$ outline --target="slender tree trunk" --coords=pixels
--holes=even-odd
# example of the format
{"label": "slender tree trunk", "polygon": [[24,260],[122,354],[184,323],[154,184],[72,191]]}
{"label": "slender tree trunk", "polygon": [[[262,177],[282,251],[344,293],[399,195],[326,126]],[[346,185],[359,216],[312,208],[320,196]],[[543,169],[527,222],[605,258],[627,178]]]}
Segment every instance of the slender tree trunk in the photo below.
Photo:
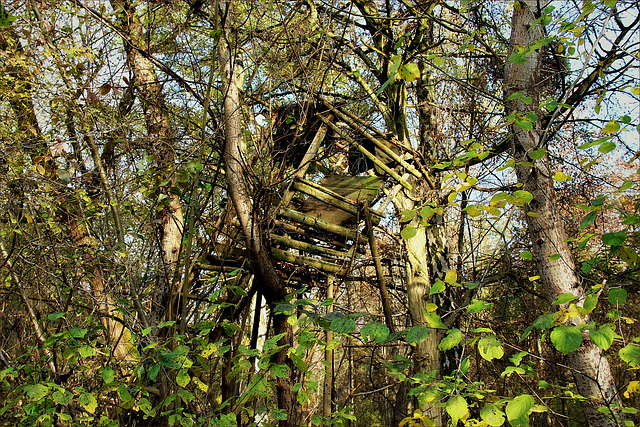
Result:
{"label": "slender tree trunk", "polygon": [[[538,160],[531,160],[530,153],[543,146],[541,125],[537,121],[531,130],[525,130],[515,125],[510,126],[513,133],[512,143],[518,181],[523,185],[522,189],[531,193],[534,199],[525,207],[525,212],[536,214],[526,216],[537,267],[550,301],[564,293],[574,294],[578,306],[583,304],[586,296],[575,270],[575,266],[562,219],[558,213],[553,176],[548,155]],[[585,413],[590,426],[612,426],[621,421],[620,414],[614,407],[620,404],[610,367],[602,349],[594,345],[586,336],[580,348],[569,355],[569,366],[573,370],[579,393],[588,399],[584,402]],[[533,100],[528,106],[521,98],[507,101],[508,108],[517,114],[533,113],[541,116],[539,109],[542,53],[539,49],[527,54],[527,60],[521,64],[508,63],[505,69],[507,98],[517,92]],[[516,52],[518,46],[525,46],[544,37],[541,26],[533,23],[545,5],[535,0],[518,1],[514,9],[509,54]],[[610,406],[618,418],[614,420],[611,416],[597,410],[603,406]],[[568,321],[576,325],[590,321],[590,316],[576,317]],[[549,257],[558,253],[561,258],[554,260]]]}
{"label": "slender tree trunk", "polygon": [[[219,61],[223,78],[225,138],[223,156],[225,163],[228,192],[237,214],[247,247],[252,269],[259,290],[272,310],[278,302],[283,301],[287,292],[274,267],[269,249],[265,244],[261,221],[260,211],[254,203],[246,172],[247,161],[242,146],[244,137],[241,111],[240,84],[242,69],[232,52],[235,52],[234,36],[228,28],[222,28],[219,50]],[[292,388],[292,377],[276,379],[276,386],[278,407],[286,411],[288,416],[286,420],[280,421],[280,427],[291,427],[298,426],[298,410]],[[284,334],[277,344],[284,347],[273,358],[273,363],[293,366],[286,353],[293,344],[293,331],[284,314],[274,314],[273,319],[273,326],[275,335]],[[226,21],[227,25],[233,21],[233,3],[229,2],[223,6],[231,9]],[[290,369],[292,375],[295,369]]]}
{"label": "slender tree trunk", "polygon": [[144,111],[150,150],[155,157],[154,166],[157,170],[156,180],[158,184],[168,178],[170,184],[157,188],[158,202],[163,204],[155,219],[161,256],[161,262],[156,286],[154,290],[149,319],[150,325],[154,328],[165,316],[170,304],[178,265],[184,225],[182,209],[179,197],[169,190],[174,184],[173,178],[175,139],[164,95],[153,64],[139,49],[149,49],[141,18],[137,16],[134,4],[128,0],[123,1],[112,0],[113,7],[121,7],[123,11],[121,30],[125,37],[124,43],[128,65],[134,75],[134,84]]}
{"label": "slender tree trunk", "polygon": [[[325,375],[323,387],[323,415],[326,419],[332,414],[332,395],[334,371],[334,351],[326,349],[325,352],[325,361],[326,365],[325,370]],[[330,275],[327,279],[327,298],[333,300],[334,296],[334,277]],[[329,329],[325,332],[326,336],[326,340],[327,346],[333,340],[333,332]],[[333,312],[333,304],[327,305],[327,314]]]}

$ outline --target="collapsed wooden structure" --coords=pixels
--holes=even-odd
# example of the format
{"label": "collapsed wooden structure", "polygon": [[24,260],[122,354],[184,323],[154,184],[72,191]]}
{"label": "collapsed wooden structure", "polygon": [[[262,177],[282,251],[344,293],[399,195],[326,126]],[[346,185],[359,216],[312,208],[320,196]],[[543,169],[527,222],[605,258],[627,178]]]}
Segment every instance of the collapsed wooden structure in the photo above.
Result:
{"label": "collapsed wooden structure", "polygon": [[[414,155],[382,133],[372,129],[366,130],[366,125],[344,111],[327,104],[328,112],[318,117],[321,122],[298,167],[289,178],[284,193],[278,195],[277,202],[271,208],[268,229],[273,259],[278,261],[280,275],[288,282],[301,280],[308,281],[309,271],[322,276],[346,277],[355,261],[369,247],[376,265],[376,273],[382,287],[384,280],[374,236],[373,229],[384,218],[384,211],[401,187],[412,189],[407,179],[410,174],[421,178],[421,173],[407,161]],[[358,150],[374,166],[370,175],[335,174],[320,165],[319,150],[329,129],[333,132],[352,149]],[[219,266],[239,266],[246,257],[238,222],[229,221],[226,236],[226,245],[220,245],[209,261]],[[380,197],[384,175],[397,183],[395,191],[390,191],[385,200],[373,207]],[[356,141],[344,128],[334,124],[335,119],[342,122],[366,139],[369,150],[361,141]],[[306,175],[311,165],[317,166],[312,177]],[[317,173],[318,168],[323,169],[325,173]]]}

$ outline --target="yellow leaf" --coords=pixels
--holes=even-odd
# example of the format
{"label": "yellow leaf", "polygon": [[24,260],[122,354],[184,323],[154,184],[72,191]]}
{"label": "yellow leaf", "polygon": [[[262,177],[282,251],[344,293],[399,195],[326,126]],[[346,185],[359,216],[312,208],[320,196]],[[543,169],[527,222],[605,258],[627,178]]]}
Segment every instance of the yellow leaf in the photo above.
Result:
{"label": "yellow leaf", "polygon": [[555,181],[560,182],[565,180],[570,179],[570,177],[562,172],[561,173],[560,171],[555,173],[554,178]]}
{"label": "yellow leaf", "polygon": [[630,398],[632,393],[640,391],[640,381],[631,381],[628,386],[625,392],[624,393],[624,397],[626,398]]}
{"label": "yellow leaf", "polygon": [[452,284],[456,282],[458,276],[456,271],[454,270],[449,270],[446,274],[445,279],[445,283],[450,284]]}
{"label": "yellow leaf", "polygon": [[534,276],[529,277],[529,281],[533,281],[541,279],[540,278],[540,276],[538,275]]}

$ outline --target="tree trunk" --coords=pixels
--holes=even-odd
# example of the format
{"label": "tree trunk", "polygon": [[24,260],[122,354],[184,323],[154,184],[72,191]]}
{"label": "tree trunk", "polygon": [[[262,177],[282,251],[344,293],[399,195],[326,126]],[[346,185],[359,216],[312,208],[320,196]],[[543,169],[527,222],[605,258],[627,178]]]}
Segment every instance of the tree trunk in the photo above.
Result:
{"label": "tree trunk", "polygon": [[149,318],[150,324],[153,328],[162,321],[169,307],[177,270],[182,239],[184,223],[181,204],[178,196],[169,190],[174,184],[173,176],[175,140],[164,95],[153,64],[139,49],[145,47],[147,39],[144,32],[142,20],[136,14],[135,6],[129,1],[112,0],[112,7],[122,7],[124,15],[121,29],[126,38],[124,42],[128,65],[134,76],[134,85],[143,108],[151,153],[155,155],[154,165],[158,172],[156,179],[157,184],[168,178],[170,184],[157,188],[158,202],[163,204],[163,208],[157,214],[155,220],[161,257],[157,282],[154,292]]}
{"label": "tree trunk", "polygon": [[[549,300],[555,300],[557,296],[566,293],[574,294],[578,305],[583,305],[586,296],[575,270],[575,266],[562,219],[558,213],[553,176],[548,155],[538,160],[531,160],[530,153],[544,145],[545,141],[541,141],[542,129],[538,120],[533,126],[533,130],[525,130],[513,124],[511,128],[513,135],[512,144],[518,180],[533,197],[532,201],[525,207],[525,211],[536,215],[526,217],[538,271],[544,284]],[[612,426],[618,423],[610,416],[597,410],[603,406],[611,406],[617,417],[621,416],[614,408],[620,404],[609,364],[602,351],[586,336],[581,347],[569,355],[569,366],[573,370],[579,393],[588,399],[584,404],[585,413],[590,426]],[[535,113],[540,117],[539,105],[542,55],[540,50],[535,50],[527,55],[527,60],[521,64],[508,63],[505,68],[507,98],[517,92],[533,100],[528,106],[522,99],[507,100],[508,109],[517,114]],[[525,46],[543,37],[542,26],[533,23],[544,7],[534,0],[516,2],[519,7],[514,7],[509,54],[515,53],[518,46]],[[589,315],[568,320],[574,325],[591,321]],[[555,261],[549,257],[558,253],[561,257]]]}
{"label": "tree trunk", "polygon": [[[260,210],[254,204],[250,186],[246,176],[246,157],[242,148],[244,137],[241,112],[240,83],[241,67],[231,52],[235,52],[234,36],[228,28],[222,28],[219,46],[219,61],[223,80],[225,137],[223,156],[225,164],[228,193],[236,211],[244,237],[258,290],[272,309],[285,298],[287,292],[274,267],[270,252],[264,241],[265,234],[262,228]],[[292,389],[292,377],[276,379],[276,386],[278,407],[287,412],[287,419],[280,421],[280,427],[291,427],[298,426],[297,404]],[[277,344],[284,347],[272,357],[274,363],[294,367],[286,354],[293,343],[293,331],[284,314],[274,314],[273,319],[274,335],[284,334]],[[223,6],[233,9],[234,5],[231,1]],[[227,25],[234,20],[229,14],[226,21]],[[293,376],[295,369],[289,369]]]}

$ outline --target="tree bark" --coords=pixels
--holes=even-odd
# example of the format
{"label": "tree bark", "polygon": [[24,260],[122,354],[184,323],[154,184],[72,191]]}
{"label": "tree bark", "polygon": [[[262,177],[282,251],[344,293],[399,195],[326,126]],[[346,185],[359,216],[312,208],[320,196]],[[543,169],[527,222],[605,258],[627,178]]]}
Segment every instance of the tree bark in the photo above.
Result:
{"label": "tree bark", "polygon": [[[272,310],[278,302],[283,301],[287,292],[274,267],[269,248],[265,243],[265,233],[262,227],[262,220],[259,208],[254,205],[250,184],[247,180],[246,168],[247,164],[246,157],[242,147],[244,137],[241,112],[240,80],[242,69],[234,55],[235,49],[234,36],[229,28],[222,28],[218,51],[223,82],[224,104],[224,133],[225,141],[223,155],[225,166],[228,192],[237,214],[241,226],[258,290],[265,298]],[[280,427],[298,427],[298,418],[296,401],[292,389],[292,377],[276,379],[277,401],[279,407],[287,412],[287,419],[279,422]],[[293,366],[286,353],[293,344],[293,331],[284,314],[274,314],[273,319],[274,335],[284,334],[278,342],[278,346],[284,346],[273,358],[273,363]],[[222,5],[233,10],[234,4],[228,0]],[[227,15],[226,25],[232,22],[233,11]],[[295,370],[289,369],[292,374]]]}
{"label": "tree bark", "polygon": [[[574,294],[578,305],[583,305],[586,295],[576,273],[574,259],[569,246],[563,222],[558,211],[553,176],[548,155],[538,160],[532,160],[529,156],[531,152],[543,146],[545,141],[540,141],[543,130],[538,120],[530,131],[511,124],[512,145],[518,180],[533,197],[532,201],[525,206],[526,213],[535,213],[526,217],[529,233],[531,237],[536,264],[549,300],[555,300],[557,296],[566,293]],[[584,403],[585,414],[590,426],[615,426],[621,420],[619,411],[614,408],[620,404],[610,366],[602,350],[586,336],[580,348],[569,355],[569,366],[573,371],[579,393],[588,399]],[[507,100],[507,107],[516,114],[534,113],[542,117],[539,107],[542,53],[539,49],[527,54],[527,60],[521,64],[508,63],[505,68],[506,98],[518,92],[524,96],[531,97],[533,101],[528,105],[521,99]],[[509,55],[517,51],[518,46],[525,46],[543,37],[542,26],[533,23],[545,5],[535,0],[517,1],[513,14]],[[590,315],[569,319],[569,323],[576,325],[590,321]],[[618,420],[597,410],[603,406],[610,406]],[[560,259],[552,260],[549,255],[560,254]]]}
{"label": "tree bark", "polygon": [[[159,203],[163,203],[163,208],[156,215],[155,221],[160,250],[161,260],[157,282],[153,295],[149,319],[150,325],[155,329],[156,325],[162,321],[170,305],[178,265],[184,225],[182,209],[179,197],[169,190],[174,184],[173,176],[175,140],[164,95],[153,64],[139,49],[144,48],[149,49],[141,20],[137,15],[134,4],[128,0],[112,0],[112,6],[123,10],[121,30],[125,37],[124,44],[128,65],[134,75],[134,85],[143,108],[147,129],[150,151],[155,155],[154,166],[157,170],[156,180],[158,184],[168,178],[169,184],[157,189]],[[161,201],[161,195],[167,196]]]}

